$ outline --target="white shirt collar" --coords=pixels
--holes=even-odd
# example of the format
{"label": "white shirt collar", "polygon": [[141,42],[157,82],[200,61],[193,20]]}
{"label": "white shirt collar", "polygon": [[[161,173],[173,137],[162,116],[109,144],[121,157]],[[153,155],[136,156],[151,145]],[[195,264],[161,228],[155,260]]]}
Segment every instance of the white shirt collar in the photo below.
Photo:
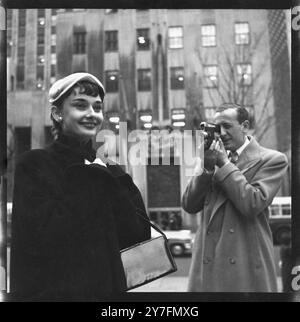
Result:
{"label": "white shirt collar", "polygon": [[250,141],[246,135],[245,137],[245,141],[243,145],[239,148],[236,150],[236,151],[238,155],[239,156],[240,156],[242,152],[250,142]]}

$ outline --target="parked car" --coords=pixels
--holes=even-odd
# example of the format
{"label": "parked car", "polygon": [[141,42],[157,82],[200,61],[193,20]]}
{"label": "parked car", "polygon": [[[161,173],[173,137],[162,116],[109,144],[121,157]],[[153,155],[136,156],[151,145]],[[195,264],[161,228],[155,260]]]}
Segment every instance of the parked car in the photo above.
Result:
{"label": "parked car", "polygon": [[269,207],[269,219],[270,227],[272,231],[274,245],[278,245],[289,244],[291,240],[291,197],[275,197],[272,203]]}
{"label": "parked car", "polygon": [[168,243],[172,254],[175,256],[191,255],[192,251],[192,241],[193,243],[191,232],[190,230],[168,230],[163,232],[165,233],[165,234],[168,239]]}
{"label": "parked car", "polygon": [[[190,255],[192,251],[193,238],[190,230],[163,230],[163,232],[166,236],[168,240],[168,244],[171,252],[173,256],[177,256]],[[151,236],[154,237],[159,236],[160,234],[152,228],[151,232]]]}

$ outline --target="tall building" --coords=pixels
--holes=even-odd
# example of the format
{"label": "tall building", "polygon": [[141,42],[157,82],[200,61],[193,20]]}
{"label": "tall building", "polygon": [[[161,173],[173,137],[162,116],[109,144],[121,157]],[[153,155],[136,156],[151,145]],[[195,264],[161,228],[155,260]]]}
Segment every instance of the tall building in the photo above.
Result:
{"label": "tall building", "polygon": [[[290,73],[289,68],[278,69],[274,44],[279,41],[283,47],[287,47],[287,27],[278,38],[274,38],[273,15],[285,16],[284,11],[252,10],[191,10],[151,9],[147,10],[87,9],[38,9],[16,10],[9,11],[8,21],[8,122],[15,131],[17,154],[25,149],[40,147],[50,140],[50,123],[47,91],[54,80],[73,72],[86,71],[95,75],[103,82],[106,89],[105,109],[110,129],[117,129],[119,121],[128,121],[128,129],[181,129],[197,129],[201,121],[211,121],[216,106],[225,101],[232,101],[246,105],[252,117],[252,132],[263,145],[285,152],[289,149],[289,137],[286,130],[290,131],[290,106],[286,104],[282,118],[282,99],[280,90],[287,94],[290,89],[289,81],[283,73]],[[162,224],[168,220],[172,214],[180,218],[184,226],[194,226],[192,219],[184,213],[180,206],[180,198],[188,180],[185,166],[176,165],[176,154],[172,154],[174,165],[155,165],[136,166],[129,169],[141,191],[152,219]],[[289,63],[289,52],[284,49],[279,55]],[[283,18],[280,22],[284,27],[286,22]]]}

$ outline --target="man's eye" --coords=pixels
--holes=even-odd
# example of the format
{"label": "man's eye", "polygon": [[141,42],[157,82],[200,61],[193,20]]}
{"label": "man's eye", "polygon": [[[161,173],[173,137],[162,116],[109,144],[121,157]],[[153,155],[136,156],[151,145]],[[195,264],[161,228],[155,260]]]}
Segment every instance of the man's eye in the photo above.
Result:
{"label": "man's eye", "polygon": [[102,104],[96,104],[93,106],[94,110],[98,112],[102,110]]}

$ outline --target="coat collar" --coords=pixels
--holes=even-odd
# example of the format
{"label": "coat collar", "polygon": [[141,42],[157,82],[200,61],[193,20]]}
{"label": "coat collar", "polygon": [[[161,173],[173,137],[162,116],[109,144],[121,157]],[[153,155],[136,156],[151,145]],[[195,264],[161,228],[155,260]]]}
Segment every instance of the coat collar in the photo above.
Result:
{"label": "coat collar", "polygon": [[79,163],[83,163],[85,158],[86,159],[91,162],[93,162],[96,156],[96,153],[92,146],[92,140],[86,143],[82,143],[75,138],[68,136],[64,135],[60,135],[47,149],[50,151],[55,153],[58,159],[64,168],[73,164]]}
{"label": "coat collar", "polygon": [[[240,156],[236,165],[241,171],[243,174],[246,172],[255,165],[261,160],[261,157],[260,152],[261,148],[257,141],[256,141],[254,137],[248,136],[250,140],[250,142],[242,152]],[[228,198],[218,189],[217,190],[218,196],[212,210],[208,225],[210,224],[215,214],[218,209]]]}
{"label": "coat collar", "polygon": [[253,136],[247,136],[250,141],[250,142],[244,149],[239,157],[238,161],[236,165],[242,172],[245,172],[252,163],[257,160],[260,159],[260,146]]}

